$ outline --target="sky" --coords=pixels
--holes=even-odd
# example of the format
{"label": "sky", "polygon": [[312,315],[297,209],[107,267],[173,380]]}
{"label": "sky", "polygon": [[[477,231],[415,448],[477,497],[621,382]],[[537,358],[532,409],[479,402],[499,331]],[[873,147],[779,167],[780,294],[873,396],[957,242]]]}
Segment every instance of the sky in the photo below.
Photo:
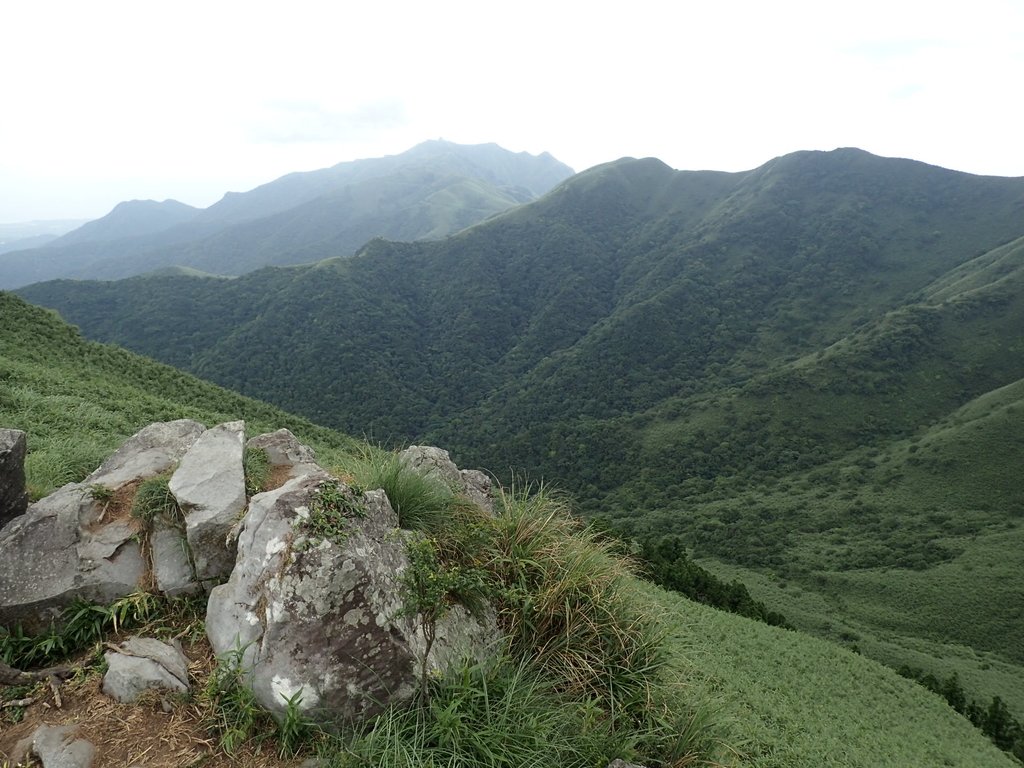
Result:
{"label": "sky", "polygon": [[623,156],[654,156],[679,169],[747,170],[790,151],[850,146],[979,174],[1023,176],[1024,0],[884,0],[774,0],[589,0],[476,0],[469,2],[189,0],[4,0],[0,5],[0,223],[103,216],[121,200],[173,198],[200,208],[290,172],[328,167],[341,161],[399,153],[429,138],[469,143],[495,142],[512,151],[548,152],[579,171]]}

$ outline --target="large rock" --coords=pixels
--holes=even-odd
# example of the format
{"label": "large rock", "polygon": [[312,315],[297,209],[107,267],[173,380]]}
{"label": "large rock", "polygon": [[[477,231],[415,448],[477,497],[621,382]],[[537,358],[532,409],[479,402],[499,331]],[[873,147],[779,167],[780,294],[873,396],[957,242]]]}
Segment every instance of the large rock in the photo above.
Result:
{"label": "large rock", "polygon": [[104,654],[108,667],[102,682],[102,692],[122,703],[133,703],[145,691],[153,689],[184,693],[190,689],[188,678],[188,661],[180,647],[170,645],[153,638],[130,637],[120,645],[120,651],[109,650]]}
{"label": "large rock", "polygon": [[31,754],[37,757],[44,768],[89,768],[93,765],[96,754],[96,747],[83,738],[79,738],[79,728],[74,725],[55,726],[40,725],[29,738],[15,748],[14,765],[20,765]]}
{"label": "large rock", "polygon": [[486,511],[493,513],[492,481],[486,474],[478,470],[460,470],[446,450],[437,447],[412,445],[399,454],[399,459],[408,466],[427,476],[436,478],[457,493],[461,493]]}
{"label": "large rock", "polygon": [[[383,491],[369,491],[360,497],[322,472],[291,479],[279,489],[253,496],[238,542],[238,557],[229,582],[211,591],[206,626],[213,650],[220,656],[240,649],[246,675],[258,701],[277,716],[286,711],[288,700],[296,701],[307,717],[326,723],[372,716],[392,701],[408,698],[415,690],[426,644],[415,620],[403,612],[403,576],[409,566],[404,533],[397,529],[398,520]],[[435,657],[447,663],[467,655],[479,655],[487,642],[496,636],[495,625],[477,622],[462,611],[451,611],[438,629]],[[327,538],[316,529],[316,510],[323,489],[337,488],[347,510]]]}
{"label": "large rock", "polygon": [[115,490],[135,480],[157,476],[171,469],[192,446],[205,429],[201,423],[185,419],[168,422],[158,422],[145,427],[127,440],[91,474],[83,481],[83,485],[99,485]]}
{"label": "large rock", "polygon": [[287,429],[283,428],[271,433],[267,433],[251,438],[246,444],[246,448],[254,450],[262,450],[266,452],[270,464],[276,466],[287,466],[301,470],[291,474],[293,476],[318,469],[315,452],[310,448],[299,442],[297,438]]}
{"label": "large rock", "polygon": [[26,511],[28,503],[28,495],[26,490],[24,464],[26,453],[26,434],[20,430],[0,429],[0,528],[15,517],[22,515]]}
{"label": "large rock", "polygon": [[137,432],[81,483],[67,485],[30,506],[27,511],[0,530],[0,626],[11,626],[21,621],[29,629],[42,629],[76,598],[107,604],[138,589],[149,569],[139,543],[140,523],[129,517],[104,519],[102,506],[93,500],[91,486],[102,486],[114,491],[132,482],[168,471],[186,452],[206,429],[196,421],[182,420],[151,425]]}
{"label": "large rock", "polygon": [[146,570],[135,527],[129,520],[119,520],[104,524],[95,524],[98,513],[97,505],[89,496],[88,487],[81,484],[70,484],[30,506],[28,512],[10,523],[0,531],[0,626],[12,626],[20,621],[32,629],[43,628],[77,597],[106,604],[136,590]]}
{"label": "large rock", "polygon": [[229,533],[244,511],[246,503],[243,463],[244,435],[244,422],[237,421],[219,425],[203,432],[185,454],[169,482],[169,488],[184,513],[187,541],[190,548],[197,578],[206,585],[220,582],[230,573],[234,563],[234,552],[225,544]]}

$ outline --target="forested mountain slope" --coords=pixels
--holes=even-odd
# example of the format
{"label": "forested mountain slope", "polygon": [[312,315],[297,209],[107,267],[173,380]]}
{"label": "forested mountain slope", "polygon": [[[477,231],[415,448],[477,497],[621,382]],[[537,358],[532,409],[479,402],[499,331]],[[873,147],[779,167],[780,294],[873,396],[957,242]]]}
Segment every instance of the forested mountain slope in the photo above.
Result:
{"label": "forested mountain slope", "polygon": [[728,573],[750,573],[781,612],[828,636],[869,638],[859,644],[892,664],[908,657],[945,675],[951,665],[974,681],[979,698],[1010,697],[1024,710],[1020,680],[1023,616],[1004,607],[1024,604],[1024,572],[1013,566],[976,571],[989,554],[1000,564],[1018,536],[1021,410],[1012,393],[1023,376],[1024,179],[980,177],[846,149],[787,155],[746,173],[678,172],[653,159],[618,161],[578,175],[541,199],[441,242],[371,242],[354,258],[297,268],[262,270],[229,282],[165,276],[110,284],[53,283],[24,289],[23,296],[58,309],[91,336],[120,343],[326,423],[387,441],[429,438],[456,450],[457,459],[507,476],[513,468],[569,486],[587,507],[642,537],[681,533],[698,557]]}
{"label": "forested mountain slope", "polygon": [[111,213],[72,232],[45,247],[5,254],[0,260],[0,289],[56,278],[116,279],[174,266],[223,275],[238,275],[266,265],[303,263],[333,256],[348,256],[374,235],[400,239],[441,238],[521,203],[535,199],[572,174],[572,170],[547,154],[512,153],[493,144],[459,145],[443,141],[427,141],[399,155],[346,162],[316,171],[293,173],[244,193],[232,193],[203,211],[175,202],[134,201],[119,204]]}

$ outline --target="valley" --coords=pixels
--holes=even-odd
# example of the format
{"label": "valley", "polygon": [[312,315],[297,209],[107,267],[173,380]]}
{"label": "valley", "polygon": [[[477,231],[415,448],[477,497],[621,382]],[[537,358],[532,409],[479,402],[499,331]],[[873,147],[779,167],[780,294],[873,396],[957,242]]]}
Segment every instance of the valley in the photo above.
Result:
{"label": "valley", "polygon": [[[744,173],[674,171],[655,159],[622,159],[570,177],[533,202],[510,207],[477,225],[430,240],[365,239],[350,253],[331,245],[303,253],[316,263],[261,267],[228,280],[178,272],[115,281],[57,280],[18,289],[21,297],[57,311],[89,338],[122,346],[308,419],[389,447],[418,441],[446,446],[460,465],[482,467],[507,483],[520,476],[553,483],[572,492],[581,511],[643,541],[678,535],[697,562],[726,579],[736,578],[796,627],[893,667],[910,666],[944,679],[955,672],[970,696],[984,704],[996,696],[1024,714],[1024,576],[1018,555],[1023,538],[1019,467],[1024,437],[1024,179],[984,177],[843,149],[789,154]],[[240,240],[239,253],[259,248]]]}

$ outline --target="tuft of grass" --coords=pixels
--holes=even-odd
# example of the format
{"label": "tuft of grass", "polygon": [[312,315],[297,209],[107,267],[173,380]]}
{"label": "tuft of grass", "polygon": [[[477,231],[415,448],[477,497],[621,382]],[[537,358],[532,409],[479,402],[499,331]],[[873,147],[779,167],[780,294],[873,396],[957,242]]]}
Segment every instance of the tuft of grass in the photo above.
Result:
{"label": "tuft of grass", "polygon": [[158,517],[162,517],[168,520],[178,520],[181,516],[181,511],[175,498],[168,488],[170,474],[164,474],[145,480],[139,486],[132,504],[131,515],[149,524]]}
{"label": "tuft of grass", "polygon": [[613,552],[615,545],[571,516],[567,500],[542,486],[535,494],[526,490],[501,492],[485,567],[494,575],[499,586],[498,596],[499,618],[516,653],[530,655],[569,692],[596,699],[613,712],[641,713],[649,706],[665,661],[661,651],[664,633],[635,591],[630,562]]}
{"label": "tuft of grass", "polygon": [[456,495],[444,482],[432,476],[422,474],[401,461],[396,454],[373,451],[366,451],[361,456],[353,457],[344,469],[352,474],[359,486],[369,489],[383,489],[399,518],[400,526],[405,529],[435,532],[445,528],[453,514],[453,508],[457,503]]}
{"label": "tuft of grass", "polygon": [[11,666],[22,669],[56,664],[103,639],[108,633],[149,624],[164,614],[180,617],[178,613],[168,611],[168,607],[176,603],[145,592],[136,592],[105,606],[79,599],[72,603],[46,631],[38,634],[28,634],[19,624],[8,630],[0,629],[0,658]]}
{"label": "tuft of grass", "polygon": [[268,454],[264,449],[245,447],[243,454],[243,465],[246,493],[247,497],[251,497],[263,491],[268,483],[270,476],[270,464]]}

